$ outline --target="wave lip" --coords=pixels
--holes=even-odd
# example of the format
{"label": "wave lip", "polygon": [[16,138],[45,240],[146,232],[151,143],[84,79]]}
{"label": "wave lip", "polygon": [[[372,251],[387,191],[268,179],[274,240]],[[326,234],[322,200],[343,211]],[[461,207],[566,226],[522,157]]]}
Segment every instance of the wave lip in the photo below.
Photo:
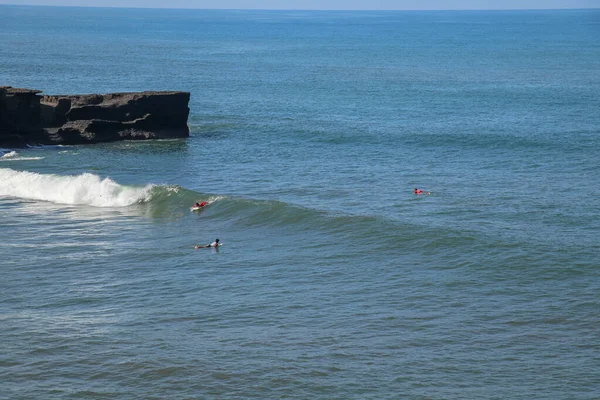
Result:
{"label": "wave lip", "polygon": [[0,196],[6,196],[26,199],[46,201],[60,204],[79,205],[86,205],[96,207],[124,207],[150,200],[150,193],[154,185],[148,185],[142,188],[130,187],[121,185],[107,177],[103,179],[97,175],[85,173],[79,175],[65,176],[50,174],[43,174],[25,171],[17,171],[10,169],[0,169]]}

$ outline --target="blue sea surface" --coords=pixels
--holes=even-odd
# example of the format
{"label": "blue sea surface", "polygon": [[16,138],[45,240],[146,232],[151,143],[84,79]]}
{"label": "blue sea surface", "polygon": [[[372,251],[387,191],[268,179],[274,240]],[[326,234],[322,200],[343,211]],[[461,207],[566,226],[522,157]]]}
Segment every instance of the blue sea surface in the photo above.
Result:
{"label": "blue sea surface", "polygon": [[[266,399],[599,399],[600,347],[600,10],[395,12],[231,11],[0,6],[0,85],[38,89],[49,95],[154,90],[190,91],[190,139],[0,150],[0,399]],[[218,249],[194,249],[195,244],[208,244],[218,237],[224,245]],[[189,209],[196,200],[211,203],[198,213]]]}

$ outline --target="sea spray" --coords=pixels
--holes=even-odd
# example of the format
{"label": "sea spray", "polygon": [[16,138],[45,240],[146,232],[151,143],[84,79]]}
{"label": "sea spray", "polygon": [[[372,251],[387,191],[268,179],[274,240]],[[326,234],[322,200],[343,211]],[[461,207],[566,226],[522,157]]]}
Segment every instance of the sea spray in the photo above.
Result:
{"label": "sea spray", "polygon": [[61,204],[80,205],[87,205],[95,207],[123,207],[149,200],[151,191],[154,185],[148,185],[144,187],[132,187],[121,185],[107,177],[103,178],[90,173],[85,173],[78,175],[64,176],[52,174],[43,174],[25,171],[19,171],[5,168],[0,170],[0,196],[7,196],[35,200],[48,201]]}
{"label": "sea spray", "polygon": [[[0,156],[0,161],[15,161],[34,160],[39,160],[45,158],[43,157],[25,157],[21,156],[15,151],[9,151]],[[3,150],[1,149],[0,149],[1,152]]]}
{"label": "sea spray", "polygon": [[14,158],[18,156],[18,153],[15,151],[11,151],[4,153],[0,158],[5,159]]}

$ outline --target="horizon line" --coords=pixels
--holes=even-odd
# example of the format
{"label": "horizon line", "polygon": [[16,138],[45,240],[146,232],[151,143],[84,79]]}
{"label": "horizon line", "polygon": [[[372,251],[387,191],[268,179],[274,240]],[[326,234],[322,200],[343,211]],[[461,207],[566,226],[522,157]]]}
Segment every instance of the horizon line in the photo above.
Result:
{"label": "horizon line", "polygon": [[339,9],[333,8],[329,9],[325,8],[228,8],[206,7],[171,7],[167,6],[163,7],[127,6],[107,5],[68,5],[56,4],[52,5],[44,4],[18,4],[0,3],[0,6],[21,7],[50,7],[73,8],[98,8],[154,10],[201,10],[224,11],[409,11],[424,12],[429,11],[433,12],[438,11],[539,11],[600,10],[600,6],[596,7],[554,8],[434,8],[426,9],[410,8],[402,9],[382,8],[378,9],[372,8],[355,8]]}

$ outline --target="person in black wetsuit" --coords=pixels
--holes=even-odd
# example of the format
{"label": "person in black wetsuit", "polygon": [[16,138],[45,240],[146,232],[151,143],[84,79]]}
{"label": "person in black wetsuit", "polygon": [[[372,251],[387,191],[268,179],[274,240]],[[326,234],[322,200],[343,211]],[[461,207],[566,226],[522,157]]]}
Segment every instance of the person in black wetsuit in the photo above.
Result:
{"label": "person in black wetsuit", "polygon": [[195,249],[204,248],[208,248],[212,247],[217,248],[219,245],[219,240],[218,237],[215,241],[209,244],[205,245],[197,245],[196,244]]}

